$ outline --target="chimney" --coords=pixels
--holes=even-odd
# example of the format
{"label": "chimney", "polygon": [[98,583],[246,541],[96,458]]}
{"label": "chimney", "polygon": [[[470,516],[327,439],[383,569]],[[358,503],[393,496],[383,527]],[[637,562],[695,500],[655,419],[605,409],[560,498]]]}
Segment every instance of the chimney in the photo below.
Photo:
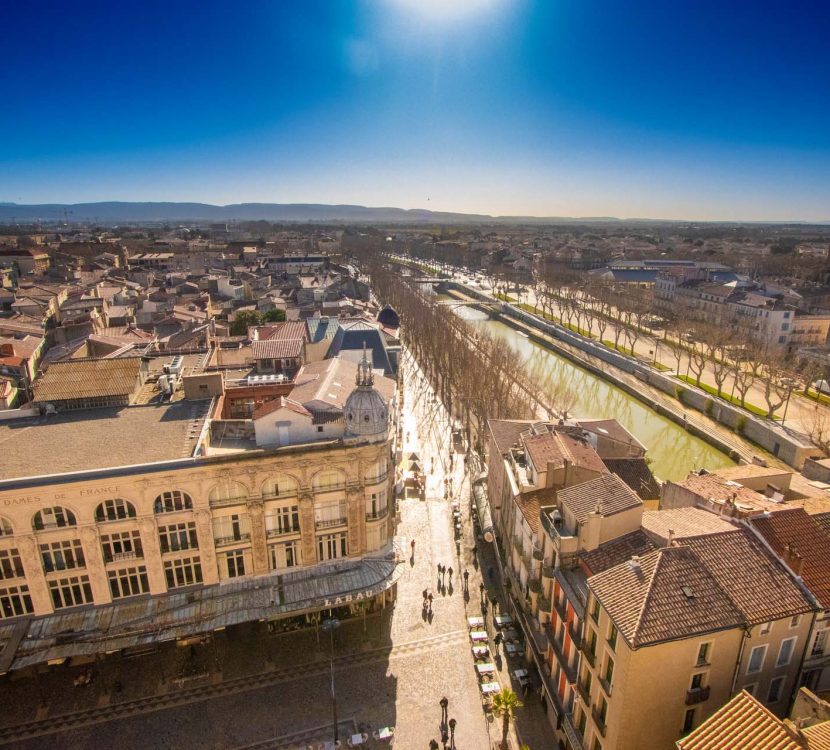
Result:
{"label": "chimney", "polygon": [[668,535],[667,542],[666,546],[669,547],[673,546],[674,540],[674,532],[673,528],[668,530]]}
{"label": "chimney", "polygon": [[800,577],[802,575],[804,560],[797,550],[793,543],[789,543],[784,550],[784,561],[788,567],[792,570],[795,575]]}
{"label": "chimney", "polygon": [[636,572],[640,572],[640,559],[639,555],[633,555],[629,561],[628,565],[631,570]]}

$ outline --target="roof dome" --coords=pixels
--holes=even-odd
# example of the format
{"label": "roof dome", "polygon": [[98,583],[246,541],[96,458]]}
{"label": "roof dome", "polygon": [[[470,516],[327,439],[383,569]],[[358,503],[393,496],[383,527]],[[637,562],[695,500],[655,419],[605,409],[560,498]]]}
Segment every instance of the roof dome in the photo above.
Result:
{"label": "roof dome", "polygon": [[387,304],[382,309],[377,316],[377,320],[385,327],[394,329],[400,327],[400,321],[399,314],[391,306]]}
{"label": "roof dome", "polygon": [[356,387],[348,397],[345,404],[343,412],[346,425],[345,437],[359,437],[377,440],[385,439],[388,433],[388,408],[383,398],[373,386],[373,373],[364,350],[364,356],[359,364],[356,379]]}

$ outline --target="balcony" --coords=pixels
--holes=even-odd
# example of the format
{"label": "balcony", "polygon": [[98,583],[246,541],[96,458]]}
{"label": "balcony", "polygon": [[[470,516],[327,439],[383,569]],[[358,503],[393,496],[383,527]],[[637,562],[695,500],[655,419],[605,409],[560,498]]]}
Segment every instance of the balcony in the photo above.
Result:
{"label": "balcony", "polygon": [[568,632],[573,643],[576,648],[580,648],[582,640],[581,632],[579,632],[579,628],[575,626],[573,620],[568,625]]}
{"label": "balcony", "polygon": [[513,538],[512,542],[514,550],[521,556],[523,552],[523,542],[521,536],[516,535]]}
{"label": "balcony", "polygon": [[364,481],[364,484],[368,486],[371,485],[375,485],[387,481],[389,475],[388,471],[379,475],[371,477],[367,477]]}
{"label": "balcony", "polygon": [[534,560],[539,561],[543,561],[544,557],[541,547],[534,547],[532,555]]}
{"label": "balcony", "polygon": [[115,552],[112,556],[111,562],[119,562],[131,560],[139,559],[143,558],[143,555],[139,555],[136,551],[116,553]]}
{"label": "balcony", "polygon": [[706,687],[694,688],[687,691],[685,701],[686,705],[694,705],[708,700],[710,692],[710,686],[704,686]]}
{"label": "balcony", "polygon": [[347,515],[332,519],[321,519],[315,520],[315,529],[319,530],[324,529],[336,528],[337,527],[346,526],[348,522]]}
{"label": "balcony", "polygon": [[589,688],[580,681],[578,681],[575,686],[578,693],[581,698],[587,707],[591,705],[590,692]]}
{"label": "balcony", "polygon": [[528,588],[530,592],[538,595],[541,591],[541,581],[537,578],[532,578],[528,580]]}
{"label": "balcony", "polygon": [[239,543],[249,542],[251,537],[251,533],[240,533],[222,537],[214,537],[214,546],[219,547],[231,545]]}
{"label": "balcony", "polygon": [[587,641],[582,641],[579,647],[579,649],[587,662],[593,667],[596,667],[597,657],[596,652],[591,650],[591,648]]}
{"label": "balcony", "polygon": [[567,604],[565,600],[561,601],[557,599],[554,599],[553,604],[555,610],[563,622],[567,620]]}
{"label": "balcony", "polygon": [[553,579],[554,575],[554,570],[553,566],[549,565],[543,565],[541,571],[542,577],[544,578]]}
{"label": "balcony", "polygon": [[540,611],[547,613],[551,613],[552,603],[551,598],[543,594],[538,597],[537,602],[538,607]]}
{"label": "balcony", "polygon": [[562,725],[568,741],[573,750],[585,750],[580,733],[573,724],[570,712],[562,715]]}
{"label": "balcony", "polygon": [[387,508],[380,509],[372,512],[368,512],[364,515],[367,522],[373,521],[380,520],[384,518],[388,515],[389,510],[387,506]]}
{"label": "balcony", "polygon": [[273,538],[283,536],[299,534],[300,532],[300,526],[295,527],[279,528],[266,529],[266,538]]}
{"label": "balcony", "polygon": [[591,712],[592,716],[598,730],[604,738],[606,734],[606,724],[605,719],[608,717],[603,717],[596,707],[592,707]]}

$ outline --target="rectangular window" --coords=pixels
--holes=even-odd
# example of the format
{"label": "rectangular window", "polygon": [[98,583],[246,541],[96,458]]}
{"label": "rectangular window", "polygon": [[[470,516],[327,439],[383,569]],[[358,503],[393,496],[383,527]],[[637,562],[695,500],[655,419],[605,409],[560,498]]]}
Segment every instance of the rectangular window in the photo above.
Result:
{"label": "rectangular window", "polygon": [[764,622],[760,627],[759,631],[760,635],[764,635],[768,634],[771,630],[772,626],[772,622]]}
{"label": "rectangular window", "polygon": [[690,709],[685,712],[683,726],[682,730],[682,734],[687,734],[694,728],[695,709]]}
{"label": "rectangular window", "polygon": [[789,627],[791,628],[795,628],[799,626],[801,619],[801,615],[796,615],[791,618]]}
{"label": "rectangular window", "polygon": [[346,525],[348,520],[348,513],[347,506],[345,501],[336,501],[330,503],[315,505],[315,525],[317,529],[328,528]]}
{"label": "rectangular window", "polygon": [[249,541],[251,536],[250,529],[250,519],[248,515],[238,514],[232,514],[234,515],[222,516],[213,519],[213,527],[214,541],[216,545],[232,544],[236,542]]}
{"label": "rectangular window", "polygon": [[761,645],[753,648],[751,652],[746,674],[753,674],[761,671],[762,669],[767,649],[767,645]]}
{"label": "rectangular window", "polygon": [[265,516],[266,534],[270,537],[282,535],[300,533],[299,509],[299,505],[291,505],[270,510]]}
{"label": "rectangular window", "polygon": [[0,550],[0,580],[2,580],[24,576],[24,571],[18,550],[15,548],[10,549]]}
{"label": "rectangular window", "polygon": [[824,652],[827,636],[828,629],[824,629],[816,632],[815,638],[811,652],[811,656],[818,656],[823,654]]}
{"label": "rectangular window", "polygon": [[59,609],[93,603],[92,593],[88,575],[68,578],[56,579],[48,582],[54,608]]}
{"label": "rectangular window", "polygon": [[117,562],[118,561],[143,558],[143,550],[140,532],[136,530],[105,535],[101,536],[102,551],[105,563]]}
{"label": "rectangular window", "polygon": [[614,668],[614,661],[609,657],[607,660],[604,675],[604,680],[606,684],[607,689],[610,691],[612,685]]}
{"label": "rectangular window", "polygon": [[347,541],[347,533],[343,532],[338,534],[334,534],[322,535],[318,537],[318,561],[330,560],[348,556]]}
{"label": "rectangular window", "polygon": [[240,577],[245,575],[245,563],[244,550],[240,549],[229,552],[225,554],[225,559],[227,572],[227,576],[230,578]]}
{"label": "rectangular window", "polygon": [[789,664],[791,661],[797,638],[793,637],[784,640],[781,642],[778,655],[776,662],[777,667],[783,666]]}
{"label": "rectangular window", "polygon": [[202,583],[202,571],[199,557],[168,560],[164,562],[165,575],[168,588],[170,589]]}
{"label": "rectangular window", "polygon": [[608,639],[608,643],[611,648],[615,650],[617,641],[617,636],[618,632],[616,626],[612,623],[610,627]]}
{"label": "rectangular window", "polygon": [[285,568],[291,568],[300,565],[300,549],[299,542],[293,541],[288,543],[269,545],[269,554],[270,566],[272,570],[277,570]]}
{"label": "rectangular window", "polygon": [[161,552],[166,553],[198,548],[198,540],[195,522],[185,522],[187,523],[174,524],[167,526],[159,527],[159,539]]}
{"label": "rectangular window", "polygon": [[768,703],[776,703],[781,699],[785,680],[785,676],[780,676],[773,679],[770,683],[767,700]]}
{"label": "rectangular window", "polygon": [[134,567],[108,571],[108,579],[113,599],[117,599],[149,593],[149,588],[147,572],[144,566]]}
{"label": "rectangular window", "polygon": [[708,664],[711,647],[711,642],[706,642],[699,645],[697,659],[696,664],[701,665]]}
{"label": "rectangular window", "polygon": [[0,589],[0,616],[6,618],[29,614],[33,614],[33,607],[27,584],[22,586],[10,587]]}
{"label": "rectangular window", "polygon": [[754,697],[755,697],[757,688],[757,683],[751,683],[753,684],[746,685],[744,686],[744,690]]}
{"label": "rectangular window", "polygon": [[85,567],[84,556],[80,540],[64,540],[40,545],[41,554],[44,571],[48,573],[58,570],[65,570]]}
{"label": "rectangular window", "polygon": [[597,624],[599,620],[600,610],[600,605],[598,600],[594,598],[591,613],[592,618]]}

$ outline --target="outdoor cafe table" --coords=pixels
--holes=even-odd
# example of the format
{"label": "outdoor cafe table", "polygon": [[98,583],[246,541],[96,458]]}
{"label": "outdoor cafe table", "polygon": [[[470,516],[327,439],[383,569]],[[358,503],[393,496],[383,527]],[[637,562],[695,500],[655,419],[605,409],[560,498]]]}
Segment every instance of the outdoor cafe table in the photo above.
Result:
{"label": "outdoor cafe table", "polygon": [[364,743],[363,734],[355,734],[351,736],[351,742],[352,746],[358,746]]}
{"label": "outdoor cafe table", "polygon": [[480,683],[480,689],[482,693],[486,694],[490,694],[500,692],[501,689],[499,684],[496,680],[492,682],[488,682]]}
{"label": "outdoor cafe table", "polygon": [[522,653],[522,649],[519,645],[511,643],[507,643],[505,646],[506,653],[510,656],[516,655]]}
{"label": "outdoor cafe table", "polygon": [[513,676],[517,679],[522,686],[528,684],[527,670],[523,669],[517,669],[513,671]]}
{"label": "outdoor cafe table", "polygon": [[473,646],[472,651],[474,658],[479,659],[484,659],[489,658],[490,654],[488,648],[483,646]]}
{"label": "outdoor cafe table", "polygon": [[480,616],[470,616],[467,620],[469,628],[476,629],[480,629],[484,628],[484,618]]}
{"label": "outdoor cafe table", "polygon": [[488,641],[488,635],[486,631],[482,630],[474,630],[470,632],[470,639],[475,642]]}
{"label": "outdoor cafe table", "polygon": [[482,664],[477,664],[476,669],[480,675],[492,673],[496,672],[496,666],[492,663],[486,663]]}
{"label": "outdoor cafe table", "polygon": [[511,642],[519,640],[519,635],[516,630],[511,628],[503,631],[502,635],[504,642]]}
{"label": "outdoor cafe table", "polygon": [[497,627],[501,628],[513,624],[512,618],[508,615],[502,614],[494,616],[494,620],[497,626]]}
{"label": "outdoor cafe table", "polygon": [[380,729],[378,733],[378,739],[383,740],[387,740],[392,738],[394,733],[391,727],[386,726]]}

